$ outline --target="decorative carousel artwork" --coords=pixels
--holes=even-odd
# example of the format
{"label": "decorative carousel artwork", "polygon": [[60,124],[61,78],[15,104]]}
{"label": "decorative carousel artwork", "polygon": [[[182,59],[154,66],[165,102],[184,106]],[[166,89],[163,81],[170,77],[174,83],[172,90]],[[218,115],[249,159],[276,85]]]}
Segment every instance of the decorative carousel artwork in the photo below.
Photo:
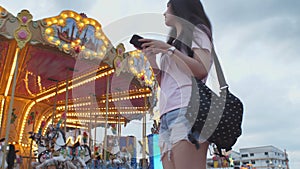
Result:
{"label": "decorative carousel artwork", "polygon": [[124,62],[125,56],[124,57],[125,48],[123,44],[122,43],[118,45],[116,49],[116,57],[114,59],[113,64],[114,62],[114,67],[116,71],[115,72],[117,76],[119,76],[121,72],[121,71],[125,71],[127,64],[128,63]]}
{"label": "decorative carousel artwork", "polygon": [[18,28],[15,30],[14,35],[15,38],[18,44],[19,48],[23,48],[27,42],[31,39],[32,34],[29,29],[28,26],[29,23],[32,19],[32,15],[30,14],[28,10],[22,10],[18,15],[17,17],[19,21],[20,24]]}
{"label": "decorative carousel artwork", "polygon": [[128,63],[130,71],[138,77],[141,83],[143,83],[147,86],[154,86],[155,84],[155,78],[154,78],[152,69],[148,60],[147,59],[147,58],[141,51],[137,50],[136,51],[132,51],[128,53],[130,57],[128,59]]}
{"label": "decorative carousel artwork", "polygon": [[46,28],[44,33],[46,41],[56,46],[60,49],[66,52],[71,53],[76,57],[93,60],[94,59],[103,59],[107,51],[109,51],[112,47],[108,39],[102,31],[101,29],[101,25],[93,19],[89,18],[83,13],[79,14],[71,11],[63,11],[61,14],[55,17],[44,19],[45,24]]}

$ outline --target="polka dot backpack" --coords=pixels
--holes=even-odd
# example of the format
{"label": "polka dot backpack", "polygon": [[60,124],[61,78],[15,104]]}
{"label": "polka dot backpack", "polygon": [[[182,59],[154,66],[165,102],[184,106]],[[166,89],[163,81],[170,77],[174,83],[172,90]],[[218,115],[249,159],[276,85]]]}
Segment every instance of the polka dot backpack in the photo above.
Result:
{"label": "polka dot backpack", "polygon": [[215,93],[209,88],[200,80],[192,77],[192,93],[187,112],[186,116],[192,125],[192,128],[188,136],[189,140],[194,143],[197,148],[199,148],[199,143],[198,141],[199,137],[208,141],[215,144],[219,152],[219,155],[223,156],[220,150],[224,149],[227,151],[231,150],[233,145],[235,144],[238,138],[242,133],[242,127],[241,129],[243,114],[243,105],[240,99],[234,95],[229,91],[228,86],[226,82],[219,61],[213,48],[212,52],[221,92],[218,94]]}

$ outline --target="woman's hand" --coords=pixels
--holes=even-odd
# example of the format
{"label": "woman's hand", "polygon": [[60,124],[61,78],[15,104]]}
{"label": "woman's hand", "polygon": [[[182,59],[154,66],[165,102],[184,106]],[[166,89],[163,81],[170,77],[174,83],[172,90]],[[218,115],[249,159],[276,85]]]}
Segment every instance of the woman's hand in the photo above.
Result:
{"label": "woman's hand", "polygon": [[164,42],[159,40],[149,39],[140,39],[138,40],[144,44],[142,44],[143,52],[146,54],[156,54],[160,53],[164,54],[168,51],[166,50],[172,46]]}

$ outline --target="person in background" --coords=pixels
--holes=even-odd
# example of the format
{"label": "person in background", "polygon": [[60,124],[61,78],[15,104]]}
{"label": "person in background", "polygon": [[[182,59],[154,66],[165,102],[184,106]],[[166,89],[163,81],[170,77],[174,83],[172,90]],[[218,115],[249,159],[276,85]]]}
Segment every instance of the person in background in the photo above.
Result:
{"label": "person in background", "polygon": [[7,162],[8,166],[7,169],[13,169],[14,167],[14,165],[16,158],[15,146],[13,144],[9,144],[9,148],[7,156]]}

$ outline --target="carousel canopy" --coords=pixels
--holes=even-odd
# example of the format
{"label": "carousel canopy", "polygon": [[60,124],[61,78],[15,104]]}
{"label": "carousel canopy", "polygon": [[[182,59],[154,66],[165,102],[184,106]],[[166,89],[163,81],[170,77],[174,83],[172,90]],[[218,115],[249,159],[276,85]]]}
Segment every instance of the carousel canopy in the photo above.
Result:
{"label": "carousel canopy", "polygon": [[[140,51],[125,52],[124,44],[114,47],[102,30],[100,25],[96,20],[89,18],[84,14],[79,14],[72,11],[64,11],[56,16],[34,21],[29,11],[23,10],[15,17],[0,5],[0,111],[1,137],[5,135],[6,124],[11,123],[9,140],[18,142],[25,146],[29,143],[25,134],[33,129],[36,133],[41,127],[43,120],[46,125],[52,123],[56,124],[62,120],[66,120],[66,127],[74,127],[85,128],[98,126],[103,124],[107,118],[108,123],[120,123],[125,124],[134,119],[139,119],[155,105],[156,98],[155,93],[156,86],[150,65]],[[14,103],[10,113],[9,104],[13,98]],[[10,120],[8,114],[12,113]],[[17,76],[14,82],[15,72]]]}

